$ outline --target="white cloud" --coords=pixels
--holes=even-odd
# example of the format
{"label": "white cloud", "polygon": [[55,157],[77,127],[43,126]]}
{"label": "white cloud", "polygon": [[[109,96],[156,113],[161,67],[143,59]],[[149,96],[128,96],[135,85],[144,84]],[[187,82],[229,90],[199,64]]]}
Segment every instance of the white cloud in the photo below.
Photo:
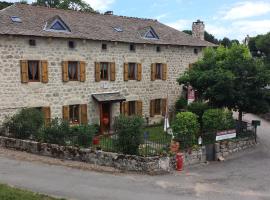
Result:
{"label": "white cloud", "polygon": [[244,2],[240,2],[236,4],[232,7],[226,11],[222,11],[223,15],[222,19],[228,20],[232,20],[248,18],[251,17],[258,16],[269,13],[270,11],[270,2],[262,1],[256,1],[252,2],[250,1],[246,1]]}
{"label": "white cloud", "polygon": [[116,0],[84,0],[88,3],[89,3],[92,8],[99,11],[107,11],[110,7],[115,1]]}
{"label": "white cloud", "polygon": [[160,21],[162,19],[166,18],[168,15],[168,13],[163,13],[165,14],[161,14],[157,16],[153,17],[153,19],[156,19]]}
{"label": "white cloud", "polygon": [[181,30],[186,30],[184,29],[190,30],[192,26],[192,20],[189,20],[181,19],[174,22],[168,23],[167,24],[167,25],[176,29]]}

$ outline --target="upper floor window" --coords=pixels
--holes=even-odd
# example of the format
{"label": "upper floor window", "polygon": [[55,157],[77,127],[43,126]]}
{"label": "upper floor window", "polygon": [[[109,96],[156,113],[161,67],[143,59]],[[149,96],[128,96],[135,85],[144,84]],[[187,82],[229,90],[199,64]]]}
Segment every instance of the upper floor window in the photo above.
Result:
{"label": "upper floor window", "polygon": [[140,63],[136,63],[130,62],[132,63],[125,63],[124,66],[124,79],[125,81],[132,80],[136,80],[140,81],[142,78],[142,65]]}
{"label": "upper floor window", "polygon": [[107,50],[107,44],[103,43],[102,44],[102,50]]}
{"label": "upper floor window", "polygon": [[129,50],[133,52],[137,51],[136,50],[136,45],[134,44],[130,44],[129,46]]}
{"label": "upper floor window", "polygon": [[160,63],[156,63],[156,68],[155,79],[162,79],[162,64]]}
{"label": "upper floor window", "polygon": [[64,82],[71,81],[79,81],[84,82],[86,79],[86,63],[83,61],[63,61],[62,64],[62,77]]}
{"label": "upper floor window", "polygon": [[109,63],[107,62],[101,62],[100,65],[100,79],[103,80],[108,80],[109,78]]}
{"label": "upper floor window", "polygon": [[115,69],[115,63],[113,62],[95,62],[95,81],[98,82],[102,80],[102,81],[106,81],[110,80],[111,81],[115,81],[116,76]]}
{"label": "upper floor window", "polygon": [[74,49],[75,47],[75,41],[71,41],[73,40],[69,41],[68,42],[68,46],[70,49]]}
{"label": "upper floor window", "polygon": [[151,80],[153,81],[159,79],[166,80],[167,78],[167,64],[161,63],[153,63],[151,66]]}
{"label": "upper floor window", "polygon": [[38,61],[28,61],[28,74],[29,82],[36,82],[40,81],[40,62]]}
{"label": "upper floor window", "polygon": [[135,63],[129,63],[128,66],[128,79],[131,80],[135,80],[136,78],[137,64]]}
{"label": "upper floor window", "polygon": [[79,80],[79,76],[77,75],[79,75],[78,62],[74,61],[69,61],[68,64],[68,77],[70,81],[77,81]]}
{"label": "upper floor window", "polygon": [[161,47],[159,46],[156,47],[156,52],[161,52]]}
{"label": "upper floor window", "polygon": [[47,61],[31,60],[21,60],[20,65],[21,63],[21,81],[22,83],[35,82],[40,82],[47,83],[48,81],[48,63]]}

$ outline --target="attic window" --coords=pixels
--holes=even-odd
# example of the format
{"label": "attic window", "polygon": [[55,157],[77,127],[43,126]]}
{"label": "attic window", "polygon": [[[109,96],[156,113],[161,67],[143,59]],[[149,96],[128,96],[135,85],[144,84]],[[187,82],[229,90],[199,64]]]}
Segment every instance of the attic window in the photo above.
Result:
{"label": "attic window", "polygon": [[56,21],[51,27],[50,29],[59,30],[65,31],[67,29],[58,21]]}
{"label": "attic window", "polygon": [[120,27],[114,27],[114,30],[117,32],[123,32],[123,29]]}
{"label": "attic window", "polygon": [[57,16],[52,22],[53,23],[47,22],[48,24],[46,27],[47,30],[51,31],[66,32],[70,32],[70,30],[68,26],[60,19],[61,18]]}
{"label": "attic window", "polygon": [[21,23],[22,21],[20,17],[16,16],[12,16],[11,18],[12,22],[14,22]]}
{"label": "attic window", "polygon": [[145,33],[144,38],[149,39],[159,39],[159,37],[158,36],[152,28],[149,29],[151,30],[149,30]]}

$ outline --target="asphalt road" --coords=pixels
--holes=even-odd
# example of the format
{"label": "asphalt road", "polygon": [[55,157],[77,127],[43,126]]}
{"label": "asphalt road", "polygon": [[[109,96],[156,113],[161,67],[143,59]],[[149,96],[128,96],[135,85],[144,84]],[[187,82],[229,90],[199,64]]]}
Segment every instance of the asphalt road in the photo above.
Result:
{"label": "asphalt road", "polygon": [[[4,157],[0,157],[0,182],[9,184],[34,191],[51,195],[64,197],[68,199],[89,200],[145,200],[177,200],[181,199],[188,200],[194,199],[207,200],[270,200],[270,124],[262,120],[262,125],[258,131],[260,144],[256,147],[245,152],[236,154],[235,156],[224,162],[215,162],[205,165],[196,166],[185,170],[181,173],[177,172],[164,176],[152,176],[128,174],[116,175],[85,171],[65,167],[34,163],[9,159]],[[250,115],[246,115],[245,118],[253,119],[257,117]]]}

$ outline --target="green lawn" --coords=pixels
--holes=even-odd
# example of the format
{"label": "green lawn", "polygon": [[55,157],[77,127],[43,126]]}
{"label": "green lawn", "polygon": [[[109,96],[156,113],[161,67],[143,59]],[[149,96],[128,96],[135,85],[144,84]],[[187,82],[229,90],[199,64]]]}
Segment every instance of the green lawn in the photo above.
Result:
{"label": "green lawn", "polygon": [[[56,200],[58,199],[54,198],[44,195],[31,192],[19,189],[14,188],[3,184],[0,184],[0,200]],[[63,198],[62,200],[64,200]]]}
{"label": "green lawn", "polygon": [[144,132],[148,131],[147,132],[149,133],[148,140],[154,142],[162,143],[166,144],[164,143],[169,143],[171,140],[171,136],[165,133],[163,129],[163,125],[159,125],[157,126],[153,126],[144,128]]}

